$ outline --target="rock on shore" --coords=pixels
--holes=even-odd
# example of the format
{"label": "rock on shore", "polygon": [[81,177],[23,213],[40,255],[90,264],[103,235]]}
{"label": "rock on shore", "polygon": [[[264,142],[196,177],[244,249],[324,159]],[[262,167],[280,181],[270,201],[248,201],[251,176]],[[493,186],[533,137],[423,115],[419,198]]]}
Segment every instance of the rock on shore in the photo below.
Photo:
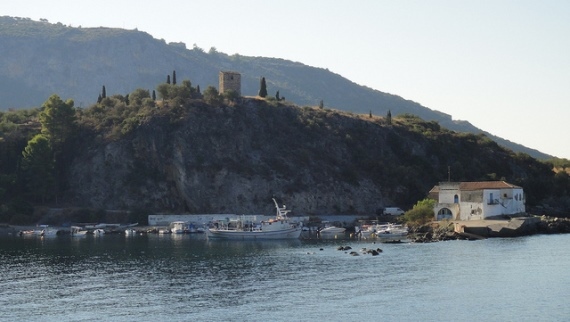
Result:
{"label": "rock on shore", "polygon": [[[520,234],[516,234],[516,230],[508,229],[512,225],[507,221],[501,225],[500,223],[485,225],[473,229],[474,232],[486,232],[484,233],[470,233],[468,229],[464,232],[456,232],[453,222],[437,222],[415,227],[410,227],[408,239],[413,242],[420,243],[433,242],[451,240],[470,240],[483,239],[489,237],[508,237],[521,236],[533,234],[551,234],[570,233],[570,218],[566,218],[542,216],[540,217],[534,217],[524,229],[520,231]],[[504,230],[508,230],[503,236],[499,233]],[[502,227],[506,229],[498,229]]]}

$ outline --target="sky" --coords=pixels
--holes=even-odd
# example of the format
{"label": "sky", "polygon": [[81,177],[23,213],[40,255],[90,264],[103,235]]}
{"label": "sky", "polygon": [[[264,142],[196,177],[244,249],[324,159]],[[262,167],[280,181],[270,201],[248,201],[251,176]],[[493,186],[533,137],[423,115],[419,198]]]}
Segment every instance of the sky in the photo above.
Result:
{"label": "sky", "polygon": [[184,42],[189,50],[195,45],[207,51],[212,47],[223,54],[280,58],[327,69],[356,83],[417,102],[426,107],[451,115],[454,120],[464,120],[489,133],[557,157],[570,159],[570,1],[566,0],[395,0],[391,1],[379,0],[228,0],[177,0],[144,2],[135,0],[68,0],[18,0],[0,4],[0,15],[28,18],[77,27],[113,27],[143,31],[167,42]]}

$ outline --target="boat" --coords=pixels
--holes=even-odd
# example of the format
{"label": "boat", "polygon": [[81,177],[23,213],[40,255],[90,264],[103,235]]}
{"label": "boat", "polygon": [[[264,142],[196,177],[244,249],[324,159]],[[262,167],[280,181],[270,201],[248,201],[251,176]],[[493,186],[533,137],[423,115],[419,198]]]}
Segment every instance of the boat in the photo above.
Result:
{"label": "boat", "polygon": [[302,229],[302,225],[291,221],[287,215],[290,211],[286,209],[285,204],[281,208],[273,197],[273,199],[276,209],[276,214],[275,218],[257,223],[253,220],[249,220],[244,216],[227,222],[217,222],[214,227],[209,227],[206,231],[207,238],[212,239],[252,240],[265,239],[299,239]]}
{"label": "boat", "polygon": [[342,227],[338,227],[333,225],[331,225],[327,222],[322,222],[326,225],[324,227],[317,230],[318,233],[323,234],[331,234],[329,235],[337,234],[341,234],[345,232],[346,228]]}
{"label": "boat", "polygon": [[158,234],[161,235],[171,234],[172,232],[173,231],[169,228],[163,228],[158,230]]}
{"label": "boat", "polygon": [[41,225],[38,227],[42,228],[39,233],[40,236],[45,237],[52,237],[57,235],[58,231],[58,230],[48,226],[49,225]]}
{"label": "boat", "polygon": [[125,230],[125,235],[128,236],[135,236],[137,232],[135,229],[130,228]]}
{"label": "boat", "polygon": [[363,226],[359,226],[355,227],[355,236],[362,238],[368,238],[372,236],[376,233],[376,226],[374,225],[361,225]]}
{"label": "boat", "polygon": [[170,223],[170,232],[173,234],[181,234],[185,233],[186,230],[188,230],[188,225],[186,222],[182,221],[175,221]]}
{"label": "boat", "polygon": [[96,228],[98,229],[93,230],[93,235],[97,237],[100,236],[101,236],[105,234],[105,230],[101,228]]}
{"label": "boat", "polygon": [[87,234],[88,230],[80,226],[71,226],[70,228],[71,236],[84,236]]}
{"label": "boat", "polygon": [[406,239],[408,234],[408,228],[401,225],[391,224],[378,224],[376,227],[376,237],[382,241],[400,241]]}
{"label": "boat", "polygon": [[37,233],[33,230],[23,230],[19,231],[19,236],[33,236]]}

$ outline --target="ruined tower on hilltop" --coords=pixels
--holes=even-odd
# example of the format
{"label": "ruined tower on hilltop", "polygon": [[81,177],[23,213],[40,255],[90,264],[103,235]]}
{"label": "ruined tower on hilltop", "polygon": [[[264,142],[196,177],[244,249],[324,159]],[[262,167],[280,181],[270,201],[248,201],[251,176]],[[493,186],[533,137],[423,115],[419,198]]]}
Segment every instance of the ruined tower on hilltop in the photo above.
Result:
{"label": "ruined tower on hilltop", "polygon": [[236,72],[226,71],[220,71],[219,76],[219,93],[221,94],[228,90],[233,90],[237,92],[241,97],[241,74]]}

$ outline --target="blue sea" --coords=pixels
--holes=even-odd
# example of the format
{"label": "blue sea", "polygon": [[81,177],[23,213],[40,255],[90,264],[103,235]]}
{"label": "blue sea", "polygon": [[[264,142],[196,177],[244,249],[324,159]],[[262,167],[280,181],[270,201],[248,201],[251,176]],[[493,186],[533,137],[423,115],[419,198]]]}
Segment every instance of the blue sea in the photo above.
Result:
{"label": "blue sea", "polygon": [[[184,235],[143,235],[131,237],[116,235],[72,237],[60,236],[49,238],[7,236],[0,239],[0,321],[91,321],[95,320],[116,321],[570,321],[570,235],[537,235],[526,237],[416,244],[412,243],[383,244],[373,240],[356,240],[346,236],[334,239],[308,239],[277,241],[222,241],[208,240],[201,234]],[[378,256],[366,255],[363,248],[383,250]],[[350,245],[353,250],[341,251],[336,248]],[[352,256],[349,251],[356,251],[360,256]]]}

